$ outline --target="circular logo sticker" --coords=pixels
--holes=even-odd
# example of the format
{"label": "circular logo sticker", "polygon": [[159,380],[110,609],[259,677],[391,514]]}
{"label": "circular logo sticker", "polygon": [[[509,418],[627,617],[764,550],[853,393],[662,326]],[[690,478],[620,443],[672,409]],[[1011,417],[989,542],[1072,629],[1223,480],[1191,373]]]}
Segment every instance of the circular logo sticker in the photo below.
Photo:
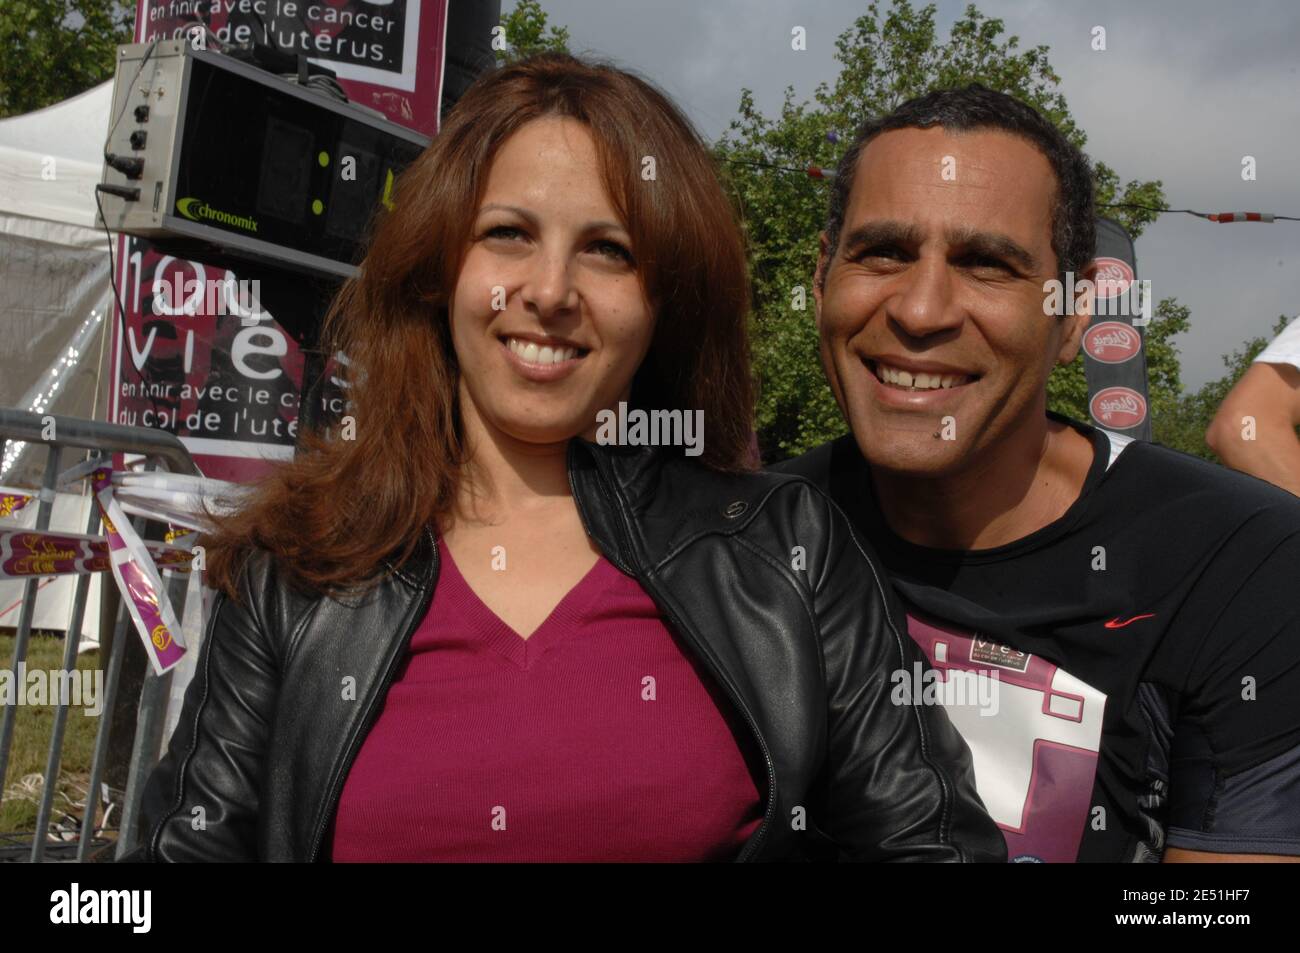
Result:
{"label": "circular logo sticker", "polygon": [[1096,297],[1109,299],[1113,298],[1127,291],[1135,277],[1132,268],[1124,261],[1110,257],[1100,257],[1095,260],[1097,265],[1097,271],[1095,281]]}
{"label": "circular logo sticker", "polygon": [[1141,348],[1141,337],[1136,329],[1122,322],[1112,321],[1104,321],[1087,328],[1083,338],[1083,347],[1086,354],[1098,361],[1108,364],[1116,364],[1125,362],[1138,354]]}
{"label": "circular logo sticker", "polygon": [[161,624],[154,627],[151,633],[151,640],[154,646],[159,650],[164,650],[171,646],[172,642],[172,637],[166,626]]}
{"label": "circular logo sticker", "polygon": [[1146,402],[1142,395],[1128,387],[1114,386],[1099,391],[1090,401],[1090,413],[1097,422],[1109,428],[1118,430],[1129,429],[1140,424],[1145,420],[1147,412]]}

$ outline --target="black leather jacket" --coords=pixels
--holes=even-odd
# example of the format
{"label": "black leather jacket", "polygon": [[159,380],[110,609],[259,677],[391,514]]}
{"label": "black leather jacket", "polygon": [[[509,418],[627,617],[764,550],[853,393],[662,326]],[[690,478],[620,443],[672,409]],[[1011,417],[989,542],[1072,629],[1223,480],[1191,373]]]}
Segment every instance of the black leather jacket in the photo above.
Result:
{"label": "black leather jacket", "polygon": [[[722,475],[688,462],[679,451],[604,447],[574,439],[567,455],[571,487],[586,529],[609,560],[640,583],[659,606],[668,625],[705,664],[736,706],[765,761],[765,819],[736,858],[746,860],[819,859],[942,861],[1004,861],[1004,839],[977,797],[968,749],[940,707],[892,703],[890,673],[911,668],[922,657],[895,621],[903,618],[874,558],[828,498],[802,478],[781,474]],[[324,842],[349,768],[378,712],[412,635],[430,605],[438,573],[435,537],[427,531],[416,554],[364,596],[342,601],[300,593],[283,584],[266,552],[255,553],[240,581],[244,607],[219,594],[176,730],[142,797],[143,844],[124,859],[317,861],[328,855]],[[342,689],[347,676],[355,678],[355,701]]]}

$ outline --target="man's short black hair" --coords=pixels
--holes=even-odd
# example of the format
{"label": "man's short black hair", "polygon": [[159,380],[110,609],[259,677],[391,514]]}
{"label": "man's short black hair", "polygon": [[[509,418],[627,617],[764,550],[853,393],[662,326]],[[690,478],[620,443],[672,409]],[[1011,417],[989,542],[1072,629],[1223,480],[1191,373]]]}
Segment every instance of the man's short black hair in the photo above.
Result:
{"label": "man's short black hair", "polygon": [[1057,273],[1078,272],[1094,257],[1096,242],[1094,182],[1091,166],[1086,156],[1062,134],[1055,125],[1030,106],[1009,95],[973,83],[963,87],[933,91],[907,101],[887,115],[866,121],[840,160],[833,182],[826,230],[831,258],[836,253],[859,159],[867,144],[881,133],[899,129],[939,126],[953,133],[989,129],[1002,131],[1030,141],[1047,159],[1057,179],[1057,194],[1051,213],[1053,251],[1057,258]]}

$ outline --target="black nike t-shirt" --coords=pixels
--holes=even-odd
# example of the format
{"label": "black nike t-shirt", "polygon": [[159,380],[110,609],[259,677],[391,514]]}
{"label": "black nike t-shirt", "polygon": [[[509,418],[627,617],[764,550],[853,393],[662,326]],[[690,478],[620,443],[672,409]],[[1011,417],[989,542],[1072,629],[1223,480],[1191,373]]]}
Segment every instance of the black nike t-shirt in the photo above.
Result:
{"label": "black nike t-shirt", "polygon": [[1214,852],[1300,855],[1300,500],[1266,483],[1155,444],[1135,441],[1050,413],[1090,437],[1096,454],[1080,496],[1061,518],[1027,537],[993,549],[962,552],[916,546],[893,534],[879,512],[866,463],[849,435],[779,467],[817,482],[842,507],[889,571],[907,609],[909,632],[927,654],[932,671],[895,674],[895,689],[943,705],[972,750],[979,793],[1007,839],[1010,861],[1158,861],[1166,846]]}

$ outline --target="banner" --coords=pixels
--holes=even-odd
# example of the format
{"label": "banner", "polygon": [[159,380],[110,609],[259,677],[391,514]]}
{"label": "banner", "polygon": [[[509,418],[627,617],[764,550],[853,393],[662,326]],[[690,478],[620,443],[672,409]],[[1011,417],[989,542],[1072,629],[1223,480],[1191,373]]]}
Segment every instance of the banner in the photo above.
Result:
{"label": "banner", "polygon": [[267,282],[243,277],[253,271],[241,263],[214,265],[168,255],[147,241],[131,238],[121,243],[127,251],[118,263],[118,285],[127,309],[115,324],[111,354],[109,411],[111,423],[163,429],[180,437],[205,476],[232,481],[252,480],[265,470],[267,460],[291,458],[296,439],[300,395],[304,379],[304,357],[296,330],[314,321],[314,301],[277,301],[278,316],[261,300],[269,286],[279,286],[279,297],[305,279],[272,274]]}
{"label": "banner", "polygon": [[335,72],[350,100],[385,113],[390,119],[431,137],[437,133],[447,26],[447,0],[140,0],[137,10],[136,42],[185,36],[198,23],[204,24],[221,43],[253,42],[272,46],[292,55],[301,55]]}
{"label": "banner", "polygon": [[[27,529],[5,529],[0,523],[0,579],[42,578],[60,575],[73,575],[110,570],[110,548],[107,538],[72,533]],[[192,550],[151,541],[141,541],[156,567],[189,572],[193,557]]]}
{"label": "banner", "polygon": [[[116,280],[125,311],[114,315],[108,369],[110,422],[163,429],[180,437],[205,476],[236,482],[254,481],[276,460],[293,457],[305,381],[315,374],[304,349],[312,347],[335,284],[210,253],[181,258],[148,240],[118,236],[115,252]],[[309,52],[309,59],[333,70],[351,99],[429,136],[438,128],[448,0],[138,0],[136,42],[183,36],[202,23],[207,48],[219,50],[221,42],[266,41],[290,53]],[[321,415],[338,414],[343,405],[337,390],[323,385],[312,397]],[[263,149],[260,138],[238,135],[238,116],[231,116],[230,149]],[[117,455],[112,464],[121,469],[127,462]]]}
{"label": "banner", "polygon": [[[1095,306],[1081,343],[1084,355],[1090,414],[1093,423],[1105,429],[1143,440],[1151,440],[1151,430],[1144,334],[1145,319],[1151,306],[1149,282],[1139,282],[1136,276],[1135,252],[1131,237],[1117,222],[1103,218],[1097,220],[1097,264]],[[1145,315],[1139,305],[1145,305]]]}

